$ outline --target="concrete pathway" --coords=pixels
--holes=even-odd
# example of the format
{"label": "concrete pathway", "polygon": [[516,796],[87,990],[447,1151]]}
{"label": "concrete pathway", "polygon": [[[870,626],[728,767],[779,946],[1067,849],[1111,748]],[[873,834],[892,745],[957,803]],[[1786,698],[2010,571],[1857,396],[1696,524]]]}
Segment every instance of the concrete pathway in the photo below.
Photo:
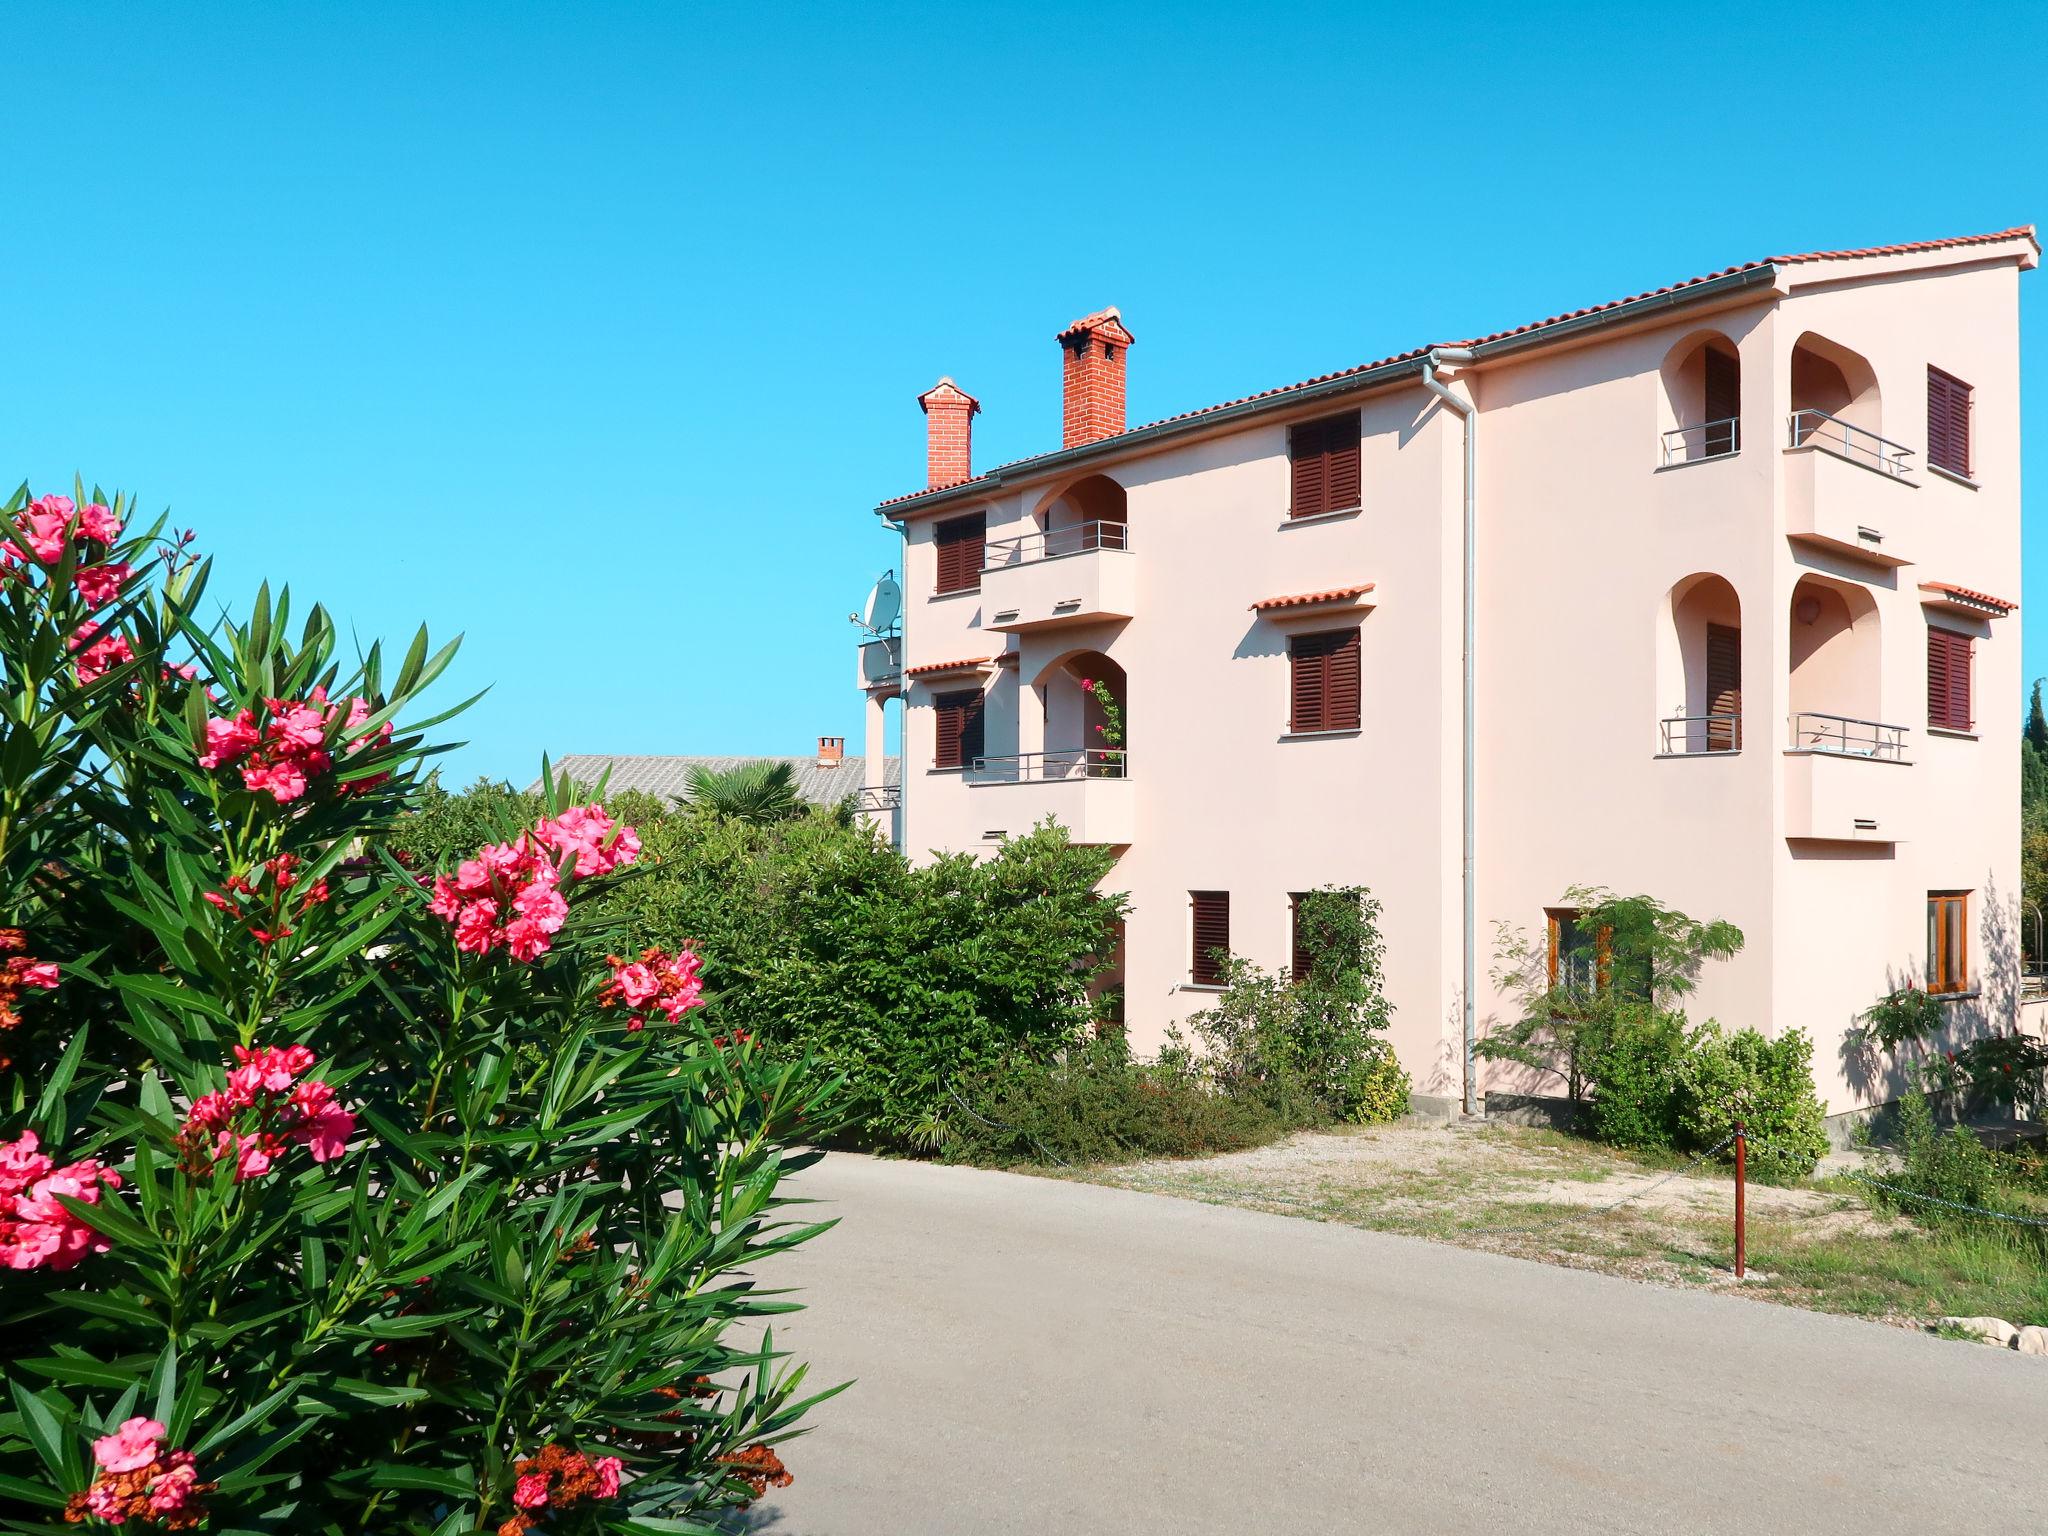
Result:
{"label": "concrete pathway", "polygon": [[776,1330],[824,1383],[856,1378],[783,1453],[797,1481],[754,1510],[753,1528],[788,1536],[957,1536],[961,1533],[1552,1532],[1879,1533],[2039,1528],[2048,1511],[2048,1361],[1748,1300],[1660,1288],[1392,1236],[1092,1186],[833,1154],[794,1183],[842,1224],[775,1269],[771,1283],[801,1286],[811,1307]]}

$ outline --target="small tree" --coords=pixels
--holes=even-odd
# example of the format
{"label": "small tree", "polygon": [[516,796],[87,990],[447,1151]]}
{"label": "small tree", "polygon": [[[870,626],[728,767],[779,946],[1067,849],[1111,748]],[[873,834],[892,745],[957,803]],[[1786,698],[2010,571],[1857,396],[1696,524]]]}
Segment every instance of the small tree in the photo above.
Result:
{"label": "small tree", "polygon": [[1683,1001],[1695,990],[1704,963],[1736,955],[1745,943],[1740,929],[1724,921],[1699,921],[1646,895],[1620,897],[1603,888],[1576,886],[1565,891],[1562,904],[1575,910],[1577,930],[1594,938],[1594,969],[1590,975],[1573,975],[1560,966],[1553,976],[1549,935],[1538,940],[1506,923],[1499,926],[1493,980],[1516,1000],[1518,1017],[1479,1040],[1475,1053],[1487,1059],[1512,1061],[1560,1080],[1573,1104],[1581,1103],[1592,1080],[1590,1063],[1624,1024],[1650,1012],[1682,1012]]}
{"label": "small tree", "polygon": [[797,790],[791,764],[759,760],[743,763],[726,770],[715,770],[699,763],[689,772],[690,802],[716,818],[763,826],[803,815],[806,807]]}

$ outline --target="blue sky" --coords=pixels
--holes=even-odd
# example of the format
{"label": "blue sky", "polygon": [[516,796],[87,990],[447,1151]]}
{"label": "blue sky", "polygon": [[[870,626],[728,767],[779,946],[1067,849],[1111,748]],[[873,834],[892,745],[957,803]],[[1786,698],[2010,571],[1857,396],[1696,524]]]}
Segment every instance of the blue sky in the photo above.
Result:
{"label": "blue sky", "polygon": [[[1057,445],[1059,326],[1113,302],[1135,331],[1130,408],[1139,421],[1448,337],[1481,333],[1769,253],[1973,233],[2048,217],[2048,132],[2036,107],[2048,8],[1861,6],[1850,20],[1774,10],[1513,5],[1208,9],[1129,6],[701,7],[580,5],[9,6],[0,22],[11,82],[0,177],[11,228],[0,246],[0,474],[65,487],[76,469],[198,528],[227,593],[285,579],[365,637],[467,633],[454,681],[492,692],[462,720],[454,775],[529,776],[542,751],[798,752],[823,732],[860,739],[847,613],[896,553],[868,509],[922,482],[920,391],[944,371],[982,398],[975,455],[983,466]],[[2048,474],[2042,385],[2026,401],[2030,487]],[[2030,381],[2048,365],[2035,273],[2022,326]],[[2048,672],[2048,624],[2032,624],[2028,675]],[[2020,595],[2048,593],[2036,546]]]}

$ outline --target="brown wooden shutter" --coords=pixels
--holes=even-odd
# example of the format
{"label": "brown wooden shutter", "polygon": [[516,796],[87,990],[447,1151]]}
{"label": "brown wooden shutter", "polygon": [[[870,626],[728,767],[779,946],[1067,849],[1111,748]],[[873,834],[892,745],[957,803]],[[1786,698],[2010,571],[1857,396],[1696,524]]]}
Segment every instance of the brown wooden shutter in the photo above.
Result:
{"label": "brown wooden shutter", "polygon": [[1968,635],[1930,625],[1928,632],[1928,716],[1930,727],[1969,731],[1973,723],[1972,670],[1973,639]]}
{"label": "brown wooden shutter", "polygon": [[1736,419],[1740,414],[1740,365],[1737,356],[1708,347],[1703,354],[1704,373],[1703,412],[1707,426],[1704,436],[1704,452],[1709,455],[1730,453],[1740,444]]}
{"label": "brown wooden shutter", "polygon": [[1340,511],[1359,507],[1361,500],[1361,480],[1360,457],[1361,432],[1359,415],[1354,413],[1333,419],[1323,423],[1324,434],[1326,511]]}
{"label": "brown wooden shutter", "polygon": [[1331,507],[1328,497],[1328,463],[1324,448],[1324,422],[1297,424],[1290,429],[1291,487],[1290,517],[1317,516]]}
{"label": "brown wooden shutter", "polygon": [[1290,731],[1295,733],[1358,729],[1361,724],[1361,631],[1355,627],[1343,630],[1290,637]]}
{"label": "brown wooden shutter", "polygon": [[1972,394],[1971,386],[1956,377],[1930,365],[1928,369],[1928,437],[1927,456],[1930,464],[1966,477],[1970,474],[1970,413]]}
{"label": "brown wooden shutter", "polygon": [[979,588],[984,557],[986,514],[976,514],[939,523],[934,531],[937,565],[935,591],[941,594]]}
{"label": "brown wooden shutter", "polygon": [[935,768],[948,769],[968,767],[984,753],[984,695],[978,690],[963,690],[936,695],[933,702],[935,714]]}
{"label": "brown wooden shutter", "polygon": [[1291,893],[1290,899],[1291,937],[1290,972],[1292,980],[1298,982],[1306,979],[1312,971],[1312,955],[1304,929],[1302,906],[1305,893]]}
{"label": "brown wooden shutter", "polygon": [[1740,747],[1741,682],[1741,636],[1739,627],[1710,623],[1706,627],[1706,712],[1710,715],[1733,715],[1733,720],[1708,720],[1706,734],[1708,751],[1734,750]]}
{"label": "brown wooden shutter", "polygon": [[1190,893],[1192,912],[1192,952],[1190,972],[1192,981],[1199,985],[1217,985],[1223,982],[1222,956],[1227,956],[1230,946],[1230,899],[1227,891],[1196,891]]}

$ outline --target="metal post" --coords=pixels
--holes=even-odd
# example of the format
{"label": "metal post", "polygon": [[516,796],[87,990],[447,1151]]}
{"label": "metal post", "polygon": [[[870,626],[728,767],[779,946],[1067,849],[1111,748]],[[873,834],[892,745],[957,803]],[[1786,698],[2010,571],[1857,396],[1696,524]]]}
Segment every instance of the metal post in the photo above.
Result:
{"label": "metal post", "polygon": [[1735,1129],[1735,1213],[1734,1262],[1736,1279],[1743,1280],[1746,1272],[1746,1138],[1744,1123],[1738,1120]]}

